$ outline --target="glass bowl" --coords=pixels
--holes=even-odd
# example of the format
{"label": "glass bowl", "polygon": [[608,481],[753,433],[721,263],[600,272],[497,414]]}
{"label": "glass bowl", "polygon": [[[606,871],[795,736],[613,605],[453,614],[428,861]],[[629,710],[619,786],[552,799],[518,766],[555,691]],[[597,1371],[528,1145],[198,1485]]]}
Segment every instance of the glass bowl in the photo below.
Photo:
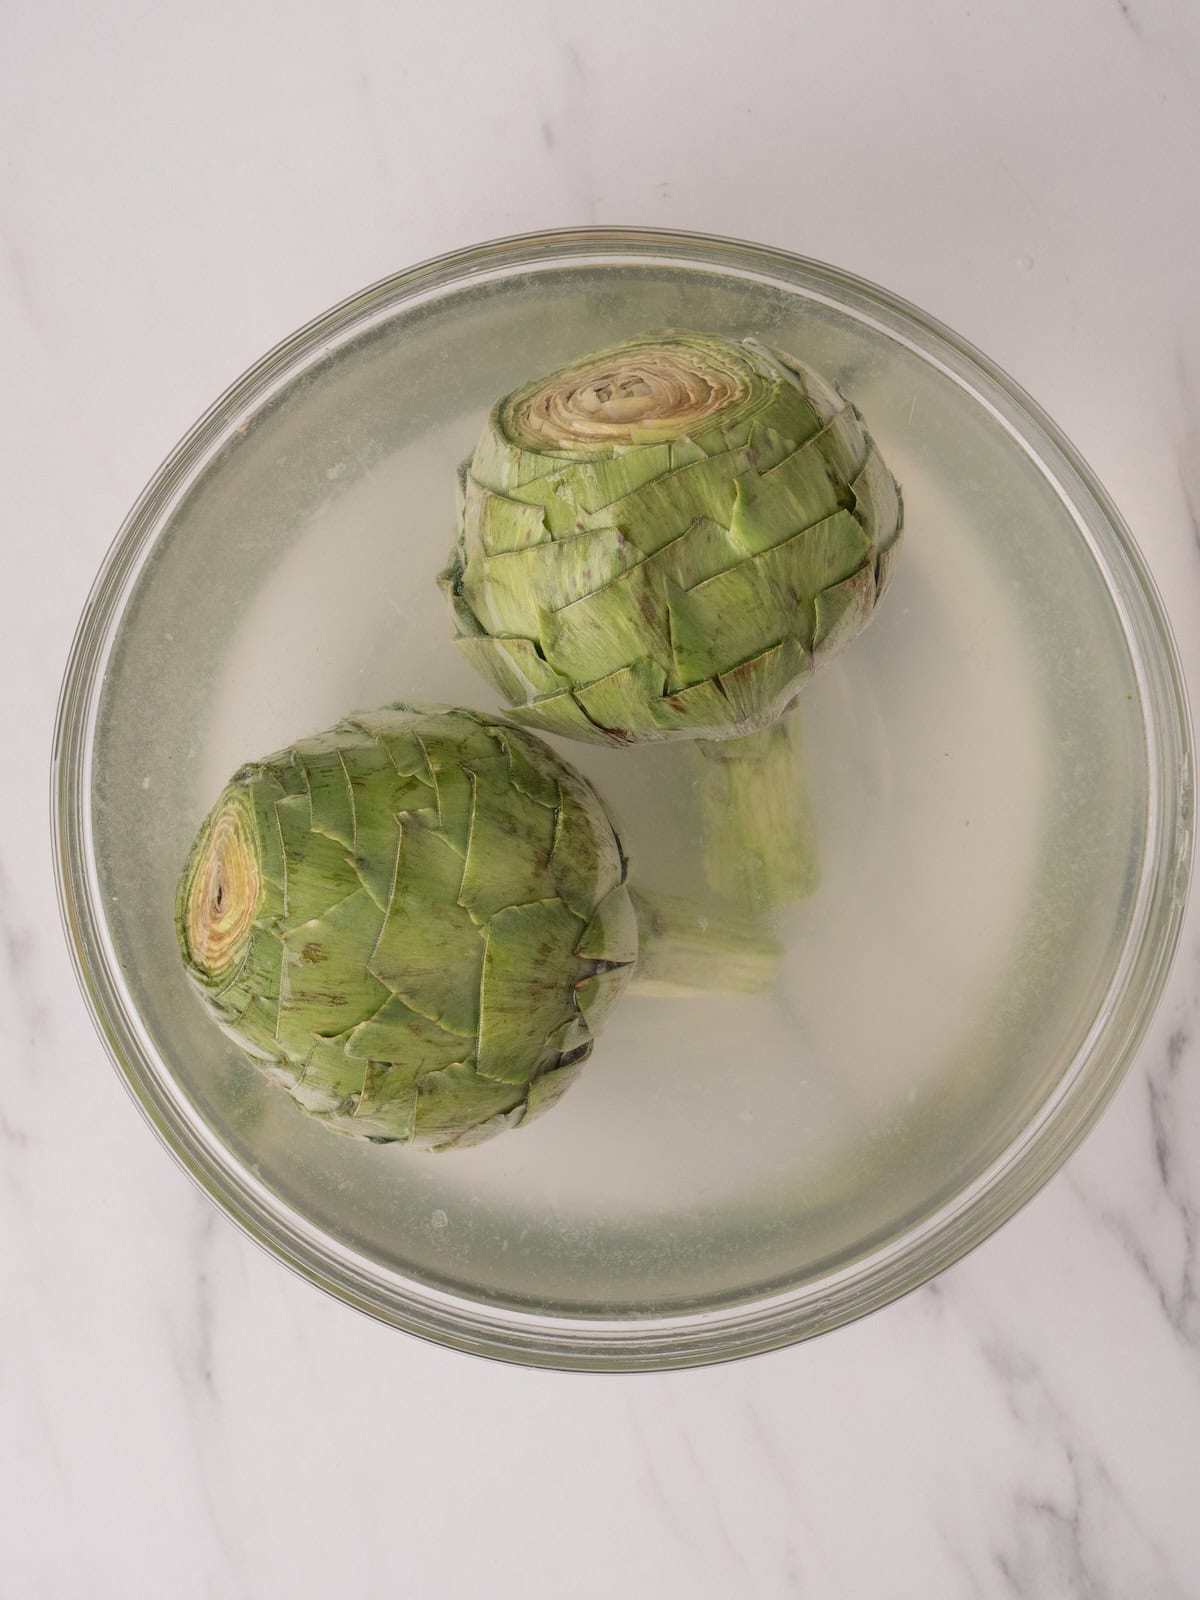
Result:
{"label": "glass bowl", "polygon": [[[190,1174],[251,1236],[322,1288],[398,1327],[471,1352],[557,1367],[628,1369],[692,1365],[763,1350],[833,1328],[909,1290],[983,1239],[1044,1183],[1088,1129],[1125,1071],[1160,994],[1180,926],[1190,856],[1192,772],[1184,685],[1162,610],[1135,543],[1102,489],[1050,420],[986,359],[913,306],[836,269],[769,249],[698,235],[600,228],[504,239],[403,271],[319,317],[264,357],[203,416],[157,473],[120,531],[85,609],[65,677],[55,746],[54,811],[62,911],[82,986],[106,1045],[147,1119]],[[610,1020],[579,1085],[541,1122],[476,1149],[438,1156],[331,1136],[245,1065],[188,988],[173,942],[174,884],[195,826],[239,763],[359,710],[397,699],[494,706],[494,695],[457,655],[434,581],[452,540],[454,473],[494,396],[582,351],[667,325],[766,338],[825,371],[860,408],[906,496],[906,541],[889,596],[864,636],[809,686],[801,702],[803,766],[822,853],[820,890],[784,920],[785,966],[775,994],[753,1000],[628,998]],[[696,857],[692,791],[677,747],[621,752],[560,745],[611,800],[636,872],[659,887],[687,887]]]}

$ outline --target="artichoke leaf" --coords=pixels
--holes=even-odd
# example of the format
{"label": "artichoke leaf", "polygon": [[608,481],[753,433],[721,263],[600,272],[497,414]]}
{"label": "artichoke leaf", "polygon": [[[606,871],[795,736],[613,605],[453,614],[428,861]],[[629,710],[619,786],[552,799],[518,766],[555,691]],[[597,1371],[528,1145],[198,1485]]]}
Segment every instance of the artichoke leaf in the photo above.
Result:
{"label": "artichoke leaf", "polygon": [[477,922],[485,922],[504,907],[545,899],[555,893],[551,862],[555,841],[555,814],[508,782],[509,762],[506,754],[474,762],[466,769],[473,790],[470,832],[459,902]]}
{"label": "artichoke leaf", "polygon": [[749,561],[685,593],[679,590],[671,597],[669,630],[673,659],[667,687],[671,694],[715,677],[726,663],[743,661],[779,643],[783,624],[775,590],[765,587]]}
{"label": "artichoke leaf", "polygon": [[557,809],[559,802],[559,776],[562,764],[550,755],[546,747],[537,739],[519,729],[503,728],[497,735],[508,756],[511,783],[520,793],[553,811]]}
{"label": "artichoke leaf", "polygon": [[513,1109],[524,1101],[523,1085],[488,1081],[467,1061],[422,1076],[417,1083],[416,1124],[420,1136],[447,1132],[454,1133],[470,1125],[480,1123]]}
{"label": "artichoke leaf", "polygon": [[[613,580],[608,586],[543,618],[542,637],[546,655],[559,670],[592,687],[597,681],[641,660],[655,660],[664,673],[671,664],[668,613],[678,588],[689,589],[732,568],[741,560],[723,526],[703,516],[690,523],[679,536]],[[630,730],[645,734],[653,732],[644,714]],[[598,699],[593,691],[583,703],[594,720],[602,720],[592,708]],[[604,725],[621,726],[620,720]]]}
{"label": "artichoke leaf", "polygon": [[[237,968],[221,987],[212,992],[212,1001],[230,1020],[243,1011],[257,995],[278,995],[285,948],[276,930],[259,922],[254,926]],[[277,1031],[273,1013],[272,1032]]]}
{"label": "artichoke leaf", "polygon": [[345,845],[326,834],[310,830],[310,803],[305,795],[290,795],[276,801],[273,808],[282,844],[284,872],[280,925],[284,929],[306,923],[348,892],[346,863],[351,856]]}
{"label": "artichoke leaf", "polygon": [[416,813],[401,819],[401,842],[394,894],[368,968],[378,981],[415,1011],[452,1032],[469,1037],[478,1025],[479,986],[483,955],[483,935],[466,910],[457,903],[464,863],[430,823],[421,822]]}
{"label": "artichoke leaf", "polygon": [[648,709],[661,738],[694,737],[711,730],[722,735],[731,732],[731,712],[729,704],[717,681],[709,678],[650,702]]}
{"label": "artichoke leaf", "polygon": [[680,536],[647,558],[646,565],[685,590],[736,565],[743,557],[724,526],[707,518],[697,518]]}
{"label": "artichoke leaf", "polygon": [[293,751],[289,748],[260,761],[247,764],[240,769],[233,782],[255,785],[255,780],[265,777],[278,787],[281,795],[301,795],[307,798],[307,787],[303,770],[295,758]]}
{"label": "artichoke leaf", "polygon": [[843,483],[850,483],[864,470],[871,448],[871,444],[858,411],[852,404],[845,403],[813,442]]}
{"label": "artichoke leaf", "polygon": [[558,673],[546,662],[537,645],[530,639],[480,636],[476,638],[460,637],[456,642],[460,651],[481,674],[488,679],[506,700],[518,705],[569,690],[569,680]]}
{"label": "artichoke leaf", "polygon": [[747,473],[738,479],[736,501],[730,523],[730,539],[737,549],[750,557],[782,543],[797,532],[838,511],[850,497],[823,456],[811,441],[767,474]]}
{"label": "artichoke leaf", "polygon": [[558,461],[553,472],[514,491],[522,501],[540,509],[553,538],[560,539],[584,530],[586,519],[672,469],[671,446],[662,444],[640,447],[603,459],[584,459],[568,464]]}
{"label": "artichoke leaf", "polygon": [[376,1013],[388,997],[383,986],[367,969],[384,919],[369,895],[360,887],[321,915],[289,929],[283,934],[284,956],[279,982],[278,1038],[283,1048],[293,1056],[303,1053],[314,1035],[330,1037],[343,1033]]}
{"label": "artichoke leaf", "polygon": [[642,657],[577,689],[575,697],[589,722],[606,730],[611,741],[616,744],[626,744],[654,734],[655,725],[647,707],[665,690],[667,674],[660,664]]}
{"label": "artichoke leaf", "polygon": [[586,921],[601,901],[626,877],[626,863],[617,834],[595,791],[579,774],[564,766],[559,775],[559,804],[556,811],[552,863],[559,896]]}
{"label": "artichoke leaf", "polygon": [[794,589],[808,598],[843,581],[871,562],[873,551],[862,524],[849,512],[840,511],[805,530],[787,543],[757,558],[772,583],[790,593]]}
{"label": "artichoke leaf", "polygon": [[524,498],[521,491],[571,464],[570,456],[524,449],[506,436],[499,414],[501,408],[499,404],[491,412],[471,458],[469,474],[481,487],[513,499]]}
{"label": "artichoke leaf", "polygon": [[580,979],[576,986],[575,996],[577,1004],[590,1029],[599,1030],[609,1014],[629,988],[634,974],[634,968],[622,966],[597,972]]}
{"label": "artichoke leaf", "polygon": [[749,729],[768,725],[784,714],[812,674],[812,657],[796,639],[787,639],[722,674],[717,680],[739,727]]}
{"label": "artichoke leaf", "polygon": [[456,757],[464,762],[489,758],[497,754],[500,748],[496,735],[495,719],[466,709],[457,709],[449,716],[438,707],[413,714],[412,731],[420,748],[428,781],[436,787],[429,751],[436,745],[440,761],[444,763]]}
{"label": "artichoke leaf", "polygon": [[400,778],[383,746],[374,741],[369,749],[358,751],[347,767],[355,803],[356,841],[353,864],[360,881],[382,912],[386,910],[392,892],[399,841],[399,816],[409,811],[428,808],[430,796],[429,787],[418,777]]}
{"label": "artichoke leaf", "polygon": [[531,702],[511,708],[508,713],[510,720],[523,726],[589,743],[618,747],[627,741],[622,735],[603,726],[589,717],[581,702],[585,691],[580,691],[580,700],[567,688],[555,694],[537,698]]}
{"label": "artichoke leaf", "polygon": [[866,566],[843,581],[819,593],[815,599],[815,646],[828,659],[845,647],[861,631],[876,602],[874,567]]}
{"label": "artichoke leaf", "polygon": [[220,1018],[221,1029],[247,1054],[261,1066],[269,1067],[274,1080],[292,1085],[298,1077],[300,1068],[284,1054],[276,1037],[276,1007],[263,995],[256,993],[244,1009],[227,1020]]}
{"label": "artichoke leaf", "polygon": [[465,514],[467,490],[470,471],[470,462],[468,458],[458,464],[455,476],[455,512],[457,525],[461,528]]}
{"label": "artichoke leaf", "polygon": [[468,638],[486,636],[486,631],[463,595],[462,588],[465,568],[459,556],[459,547],[456,547],[449,564],[438,576],[436,580],[446,602],[452,623],[458,636]]}
{"label": "artichoke leaf", "polygon": [[449,752],[436,746],[430,747],[421,739],[428,765],[433,777],[439,827],[446,843],[465,861],[469,840],[473,799],[473,787],[464,762],[464,756],[457,750]]}
{"label": "artichoke leaf", "polygon": [[543,617],[540,640],[544,654],[556,670],[581,683],[593,681],[637,659],[647,657],[658,660],[664,671],[670,667],[669,648],[666,637],[666,575],[653,562],[645,561],[627,571],[604,588]]}
{"label": "artichoke leaf", "polygon": [[334,733],[325,736],[298,742],[294,748],[297,761],[304,774],[310,802],[311,829],[345,845],[352,852],[355,847],[355,806],[344,756]]}
{"label": "artichoke leaf", "polygon": [[543,1054],[548,1062],[547,1071],[556,1070],[565,1055],[577,1059],[581,1053],[588,1053],[593,1043],[593,1037],[581,1013],[577,1009],[569,1019],[551,1033],[546,1041]]}
{"label": "artichoke leaf", "polygon": [[850,505],[854,498],[849,484],[863,470],[868,457],[868,443],[856,411],[851,406],[843,406],[835,418],[803,445],[765,472],[744,475],[737,483],[738,496],[731,523],[731,538],[748,555],[758,554]]}
{"label": "artichoke leaf", "polygon": [[709,454],[717,452],[707,450],[691,436],[684,435],[669,444],[669,466],[666,470],[674,470],[706,459]]}
{"label": "artichoke leaf", "polygon": [[857,572],[869,559],[869,547],[861,526],[851,514],[842,510],[723,574],[694,587],[672,611],[672,638],[679,662],[677,682],[686,687],[686,674],[698,679],[705,656],[717,668],[726,663],[740,663],[782,642],[781,636],[795,636],[808,645],[815,627],[813,596]]}
{"label": "artichoke leaf", "polygon": [[[366,1060],[361,1091],[354,1112],[359,1131],[366,1132],[370,1123],[370,1134],[408,1141],[415,1134],[419,1078],[426,1073],[453,1065],[452,1061],[443,1062],[435,1069],[415,1061],[394,1062],[382,1060]],[[460,1038],[457,1042],[461,1053],[463,1042]]]}
{"label": "artichoke leaf", "polygon": [[342,1041],[320,1039],[311,1049],[292,1092],[297,1101],[308,1110],[319,1115],[328,1115],[348,1112],[362,1089],[366,1068],[365,1062],[347,1056]]}
{"label": "artichoke leaf", "polygon": [[522,1100],[509,1111],[497,1113],[479,1122],[470,1124],[459,1132],[452,1133],[447,1137],[428,1144],[428,1148],[435,1153],[474,1147],[486,1142],[507,1130],[521,1126],[526,1117],[526,1102]]}
{"label": "artichoke leaf", "polygon": [[890,585],[892,572],[897,545],[894,543],[880,551],[875,564],[875,590],[877,603]]}
{"label": "artichoke leaf", "polygon": [[679,535],[699,517],[729,525],[735,501],[737,479],[748,470],[770,468],[790,450],[790,443],[773,434],[756,430],[746,446],[689,463],[643,485],[640,489],[584,518],[585,526],[600,522],[617,526],[650,554]]}
{"label": "artichoke leaf", "polygon": [[764,345],[756,339],[748,338],[742,342],[765,363],[786,377],[806,399],[823,423],[828,422],[845,403],[836,387],[811,367],[784,351]]}
{"label": "artichoke leaf", "polygon": [[357,712],[342,725],[350,729],[359,730],[379,743],[401,777],[415,777],[432,787],[432,776],[428,770],[424,749],[413,734],[417,717],[404,706],[392,706],[369,712]]}
{"label": "artichoke leaf", "polygon": [[580,1075],[591,1048],[589,1044],[584,1055],[540,1075],[529,1085],[524,1122],[527,1124],[554,1107]]}
{"label": "artichoke leaf", "polygon": [[528,550],[480,558],[470,564],[464,579],[464,594],[473,611],[489,632],[529,637],[537,637],[543,611],[556,611],[601,589],[644,559],[641,552],[615,527],[601,527]]}
{"label": "artichoke leaf", "polygon": [[541,507],[512,499],[483,487],[475,478],[468,476],[461,522],[463,545],[468,562],[480,557],[520,551],[549,540],[551,536]]}
{"label": "artichoke leaf", "polygon": [[265,898],[269,898],[274,909],[282,908],[285,896],[286,870],[283,841],[275,806],[284,796],[284,790],[267,768],[262,768],[260,780],[244,785],[244,792],[253,812],[259,852],[258,869],[264,884]]}
{"label": "artichoke leaf", "polygon": [[573,986],[577,965],[573,956],[564,964],[562,951],[574,951],[585,924],[558,898],[509,907],[495,914],[487,926],[481,993],[477,1064],[480,1075],[510,1084],[525,1084],[541,1065],[538,1052],[530,1048],[531,1038],[544,1040],[573,1018],[576,1009]]}
{"label": "artichoke leaf", "polygon": [[902,514],[899,490],[877,449],[872,445],[861,471],[852,484],[856,513],[872,545],[877,551],[890,548],[899,536]]}
{"label": "artichoke leaf", "polygon": [[464,1034],[451,1032],[417,1012],[390,993],[378,1012],[352,1029],[346,1036],[345,1047],[348,1054],[354,1057],[386,1063],[410,1066],[416,1074],[450,1065],[464,1058]]}
{"label": "artichoke leaf", "polygon": [[599,969],[580,978],[576,985],[576,1001],[590,1028],[595,1031],[626,989],[634,976],[639,950],[639,932],[637,914],[630,894],[623,884],[612,891],[599,906],[577,946],[577,954],[586,961],[600,964]]}

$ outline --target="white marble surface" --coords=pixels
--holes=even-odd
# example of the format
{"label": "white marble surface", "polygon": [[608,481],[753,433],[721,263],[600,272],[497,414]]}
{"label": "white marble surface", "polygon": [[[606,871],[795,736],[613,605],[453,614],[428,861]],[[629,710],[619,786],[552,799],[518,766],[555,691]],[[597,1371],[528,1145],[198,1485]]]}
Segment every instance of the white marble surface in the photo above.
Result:
{"label": "white marble surface", "polygon": [[531,227],[588,222],[664,223],[756,238],[834,261],[905,294],[975,340],[1042,400],[1099,471],[1146,548],[1200,692],[1200,203],[1200,13],[1190,0],[868,0],[458,4],[45,4],[8,7],[0,80],[0,442],[5,490],[0,817],[0,1335],[0,1594],[6,1597],[330,1595],[656,1597],[1180,1597],[1200,1595],[1200,1021],[1200,919],[1194,903],[1167,996],[1140,1056],[1101,1124],[1066,1168],[1012,1224],[928,1288],[832,1338],[730,1368],[650,1378],[588,1378],[505,1369],[423,1346],[331,1303],[261,1254],[202,1199],[149,1134],[105,1060],[69,976],[52,892],[45,815],[52,712],[68,641],[94,572],[125,510],[167,449],[228,380],[295,324],[368,281],[445,248]]}

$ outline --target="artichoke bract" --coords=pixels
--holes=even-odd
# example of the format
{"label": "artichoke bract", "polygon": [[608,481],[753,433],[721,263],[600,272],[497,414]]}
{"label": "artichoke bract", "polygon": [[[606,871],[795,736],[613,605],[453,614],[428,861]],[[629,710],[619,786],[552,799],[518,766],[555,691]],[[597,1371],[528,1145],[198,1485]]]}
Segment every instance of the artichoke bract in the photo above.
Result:
{"label": "artichoke bract", "polygon": [[463,710],[394,706],[350,719],[237,772],[199,831],[179,884],[175,922],[187,970],[225,1031],[306,1110],[338,1132],[441,1148],[471,1144],[532,1118],[556,1102],[592,1049],[596,1028],[637,973],[648,992],[715,986],[759,993],[773,982],[777,948],[748,921],[715,926],[680,901],[631,897],[621,844],[592,786],[533,735],[493,718]]}
{"label": "artichoke bract", "polygon": [[[609,745],[676,739],[729,740],[768,729],[792,706],[815,665],[837,653],[863,628],[886,589],[902,522],[900,492],[854,407],[802,361],[757,342],[672,333],[635,339],[588,356],[517,390],[494,404],[470,462],[460,471],[459,534],[441,584],[449,600],[461,650],[512,705],[511,718],[525,726]],[[714,784],[752,790],[791,764],[778,736],[746,749],[747,775],[718,771]]]}

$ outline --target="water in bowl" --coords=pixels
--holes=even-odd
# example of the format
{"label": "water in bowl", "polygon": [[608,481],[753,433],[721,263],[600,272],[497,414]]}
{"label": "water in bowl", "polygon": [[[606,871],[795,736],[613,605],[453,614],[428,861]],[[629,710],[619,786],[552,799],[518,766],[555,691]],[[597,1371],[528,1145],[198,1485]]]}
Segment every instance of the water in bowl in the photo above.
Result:
{"label": "water in bowl", "polygon": [[[184,1098],[212,1138],[313,1226],[388,1271],[487,1302],[570,1315],[662,1315],[741,1300],[833,1272],[918,1225],[995,1161],[1062,1077],[1108,988],[1145,840],[1145,754],[1135,674],[1101,576],[1058,493],[995,414],[871,319],[755,277],[614,261],[517,272],[382,311],[246,415],[180,498],[130,597],[107,677],[93,755],[93,839],[110,932],[132,1000]],[[476,1149],[438,1157],[333,1137],[257,1076],[209,1021],[183,979],[170,926],[176,877],[196,825],[237,765],[359,709],[398,699],[496,707],[491,690],[458,658],[434,580],[452,541],[454,467],[470,450],[489,400],[539,371],[635,332],[672,325],[777,342],[822,370],[859,406],[904,492],[907,534],[892,588],[867,633],[807,689],[799,712],[802,771],[818,821],[821,887],[780,922],[787,949],[778,990],[766,999],[627,1000],[609,1022],[579,1085],[540,1123]],[[699,875],[690,761],[676,747],[614,753],[558,742],[612,804],[638,881],[687,893]]]}

